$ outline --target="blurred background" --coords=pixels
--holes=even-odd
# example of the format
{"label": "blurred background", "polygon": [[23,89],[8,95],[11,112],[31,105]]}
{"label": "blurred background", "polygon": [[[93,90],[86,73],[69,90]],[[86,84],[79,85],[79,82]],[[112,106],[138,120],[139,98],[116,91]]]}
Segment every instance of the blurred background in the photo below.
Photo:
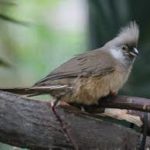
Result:
{"label": "blurred background", "polygon": [[[149,8],[150,4],[149,0],[138,1],[136,0],[120,0],[122,1],[114,0],[41,0],[0,0],[0,87],[11,87],[30,86],[45,76],[56,67],[77,54],[100,47],[107,41],[113,38],[119,31],[120,27],[124,26],[132,20],[134,20],[140,25],[140,35],[139,48],[140,54],[135,63],[132,74],[130,77],[129,81],[120,93],[122,94],[146,97],[150,97],[150,42],[150,16],[149,18],[150,10]],[[0,146],[0,150],[17,150],[18,148],[9,146],[1,143]]]}

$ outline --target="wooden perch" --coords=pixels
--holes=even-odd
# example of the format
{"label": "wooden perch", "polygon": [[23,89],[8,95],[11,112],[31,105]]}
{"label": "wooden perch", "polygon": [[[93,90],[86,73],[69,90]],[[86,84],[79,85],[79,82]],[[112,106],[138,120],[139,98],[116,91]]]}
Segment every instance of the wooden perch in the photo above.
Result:
{"label": "wooden perch", "polygon": [[[52,111],[48,102],[44,102],[33,100],[13,94],[6,92],[1,91],[0,94],[0,141],[9,144],[20,147],[33,149],[37,150],[48,149],[63,149],[67,150],[74,149],[74,145],[76,145],[76,149],[84,150],[87,149],[91,150],[95,149],[99,150],[112,149],[131,150],[136,149],[140,139],[140,133],[134,131],[134,130],[99,119],[80,113],[80,111],[76,112],[71,109],[64,108],[59,106],[56,110],[57,112],[65,123],[67,131],[72,139],[73,143],[70,142],[64,133],[62,129],[63,128]],[[129,100],[129,97],[117,97],[111,101],[110,99],[110,103],[114,103],[111,106],[121,102],[120,99],[124,100],[123,102],[126,106],[125,100]],[[150,139],[148,136],[146,147],[150,149]],[[147,106],[143,109],[149,112],[148,106],[150,103],[145,99]],[[102,103],[102,106],[108,107],[109,104],[106,100],[106,104]],[[138,110],[142,110],[142,104],[138,106]],[[117,105],[115,106],[123,108],[123,106]],[[131,98],[136,100],[138,98]]]}

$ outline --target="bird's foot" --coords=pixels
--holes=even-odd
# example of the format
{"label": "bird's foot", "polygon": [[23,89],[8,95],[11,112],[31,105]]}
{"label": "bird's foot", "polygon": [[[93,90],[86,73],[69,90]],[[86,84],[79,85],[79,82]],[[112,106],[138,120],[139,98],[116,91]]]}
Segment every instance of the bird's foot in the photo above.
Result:
{"label": "bird's foot", "polygon": [[98,104],[101,105],[102,101],[106,101],[104,102],[108,101],[109,102],[110,101],[117,96],[117,93],[112,91],[110,91],[110,93],[106,96],[99,98]]}
{"label": "bird's foot", "polygon": [[109,96],[114,97],[117,95],[117,92],[111,91],[110,90]]}
{"label": "bird's foot", "polygon": [[99,105],[97,104],[88,105],[84,104],[75,103],[71,103],[70,105],[81,110],[81,111],[89,113],[103,113],[104,111],[104,109],[99,107]]}

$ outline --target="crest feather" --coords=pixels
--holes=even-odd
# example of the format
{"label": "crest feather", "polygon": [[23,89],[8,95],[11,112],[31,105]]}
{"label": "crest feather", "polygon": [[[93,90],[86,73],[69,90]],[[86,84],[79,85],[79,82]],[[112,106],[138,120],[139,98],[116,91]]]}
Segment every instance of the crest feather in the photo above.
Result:
{"label": "crest feather", "polygon": [[114,46],[125,44],[134,45],[132,46],[137,46],[138,41],[139,37],[139,28],[136,22],[134,21],[131,22],[126,26],[122,28],[117,36],[113,39],[105,44],[107,46],[113,47],[111,46],[115,45]]}
{"label": "crest feather", "polygon": [[134,43],[137,43],[139,38],[139,28],[136,22],[134,21],[133,21],[129,23],[129,25],[121,29],[120,33],[118,34],[117,38],[120,38],[124,40],[130,41]]}

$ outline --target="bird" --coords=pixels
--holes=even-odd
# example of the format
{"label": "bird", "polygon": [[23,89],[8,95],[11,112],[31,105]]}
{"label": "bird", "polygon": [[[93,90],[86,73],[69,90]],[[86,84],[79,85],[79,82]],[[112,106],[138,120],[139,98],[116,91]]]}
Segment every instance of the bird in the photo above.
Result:
{"label": "bird", "polygon": [[[108,96],[113,96],[117,95],[119,91],[127,81],[132,70],[135,60],[139,53],[137,49],[138,42],[139,38],[139,27],[135,21],[132,21],[125,26],[126,27],[121,28],[119,33],[111,40],[107,42],[101,47],[94,50],[85,52],[77,55],[61,65],[48,74],[46,77],[36,83],[32,87],[26,88],[16,88],[0,89],[1,90],[23,95],[32,96],[47,94],[52,96],[54,100],[54,104],[52,105],[52,109],[57,119],[60,123],[63,128],[64,133],[66,134],[69,140],[73,143],[74,147],[76,147],[76,144],[70,135],[64,122],[59,115],[55,110],[55,106],[61,101],[65,102],[69,104],[75,104],[87,106],[98,105],[102,99]],[[142,122],[139,117],[128,114],[126,110],[119,110],[105,109],[104,115],[105,113],[108,116],[113,116],[120,119],[130,121],[128,122],[134,123],[141,127]]]}
{"label": "bird", "polygon": [[3,90],[15,93],[24,94],[34,95],[49,94],[54,98],[56,105],[58,101],[63,101],[70,104],[73,103],[88,105],[98,104],[101,98],[105,97],[109,95],[116,95],[126,82],[130,74],[135,60],[139,53],[137,47],[139,36],[139,27],[135,21],[132,21],[125,26],[126,27],[121,28],[119,33],[111,40],[107,42],[100,48],[90,51],[85,52],[77,55],[61,65],[48,74],[47,76],[33,85],[32,87],[28,88],[1,89]]}

